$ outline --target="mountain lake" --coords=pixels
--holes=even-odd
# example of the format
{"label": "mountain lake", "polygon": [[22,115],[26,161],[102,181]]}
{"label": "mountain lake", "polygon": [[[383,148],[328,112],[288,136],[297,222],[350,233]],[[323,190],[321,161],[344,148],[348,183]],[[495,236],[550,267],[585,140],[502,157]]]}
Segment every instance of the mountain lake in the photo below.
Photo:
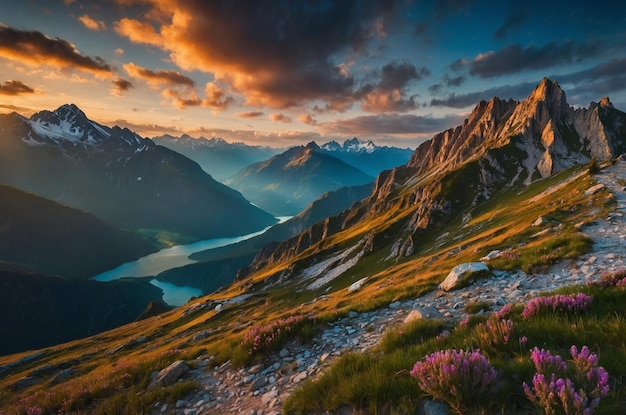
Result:
{"label": "mountain lake", "polygon": [[[248,234],[234,237],[216,238],[198,241],[191,244],[169,247],[130,262],[125,263],[115,268],[92,277],[93,280],[105,282],[123,278],[138,278],[153,277],[166,270],[198,262],[190,258],[192,254],[203,251],[222,247],[243,241],[265,233],[271,226],[262,230]],[[192,297],[202,296],[202,290],[198,288],[189,286],[179,286],[168,282],[160,281],[155,278],[150,280],[151,284],[163,290],[163,301],[170,305],[177,306],[183,305]],[[280,224],[292,217],[278,217]]]}

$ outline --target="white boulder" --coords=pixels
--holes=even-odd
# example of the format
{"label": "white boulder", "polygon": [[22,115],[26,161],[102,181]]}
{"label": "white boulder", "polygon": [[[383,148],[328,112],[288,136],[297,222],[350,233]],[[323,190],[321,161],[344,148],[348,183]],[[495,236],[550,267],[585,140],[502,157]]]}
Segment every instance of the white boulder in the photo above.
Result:
{"label": "white boulder", "polygon": [[489,272],[489,268],[484,262],[472,262],[458,265],[452,269],[446,278],[439,286],[443,291],[449,291],[467,285],[471,279],[480,274],[484,274]]}

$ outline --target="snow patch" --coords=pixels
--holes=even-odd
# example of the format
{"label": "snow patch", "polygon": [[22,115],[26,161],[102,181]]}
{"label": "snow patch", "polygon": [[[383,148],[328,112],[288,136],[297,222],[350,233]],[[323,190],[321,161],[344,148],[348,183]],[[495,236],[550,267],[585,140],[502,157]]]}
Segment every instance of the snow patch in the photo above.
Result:
{"label": "snow patch", "polygon": [[353,256],[354,253],[361,248],[361,243],[355,246],[347,249],[340,252],[334,256],[321,262],[315,264],[303,270],[299,277],[304,280],[315,278],[306,288],[310,290],[314,290],[319,288],[328,283],[342,274],[355,265],[359,261],[364,252],[360,252]]}

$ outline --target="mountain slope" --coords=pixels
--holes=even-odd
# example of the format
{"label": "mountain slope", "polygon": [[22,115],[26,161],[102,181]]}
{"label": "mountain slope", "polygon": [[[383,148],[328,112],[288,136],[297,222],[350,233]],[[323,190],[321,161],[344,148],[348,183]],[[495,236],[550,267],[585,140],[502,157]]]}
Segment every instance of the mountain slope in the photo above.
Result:
{"label": "mountain slope", "polygon": [[205,251],[193,254],[189,257],[200,262],[166,271],[158,275],[157,279],[177,284],[201,288],[205,294],[212,292],[233,282],[238,275],[245,275],[250,272],[246,268],[252,261],[257,253],[269,250],[280,242],[300,233],[314,224],[347,209],[352,205],[368,196],[371,192],[372,184],[360,185],[362,186],[345,187],[324,194],[297,215],[282,223],[277,224],[259,236],[240,242],[234,245]]}
{"label": "mountain slope", "polygon": [[352,139],[344,141],[343,145],[333,141],[321,145],[320,150],[325,153],[339,159],[373,177],[375,177],[384,170],[388,170],[405,164],[409,161],[413,153],[412,149],[383,146],[377,146],[371,141],[365,142],[353,137]]}
{"label": "mountain slope", "polygon": [[220,138],[193,138],[187,135],[176,137],[165,135],[151,138],[153,142],[177,152],[197,162],[201,167],[205,171],[218,181],[222,182],[236,173],[252,164],[266,160],[283,150],[270,147],[250,146],[243,143],[228,143]]}
{"label": "mountain slope", "polygon": [[[620,191],[626,169],[623,162],[615,163],[623,173],[615,181],[619,211],[612,193],[596,184],[606,171],[593,175],[587,166],[573,166],[543,179],[534,163],[551,146],[543,147],[540,136],[507,135],[501,130],[522,103],[515,103],[498,119],[482,118],[485,112],[477,109],[464,125],[448,134],[461,140],[440,148],[448,154],[470,154],[442,167],[434,162],[418,174],[428,157],[380,175],[370,196],[347,210],[326,219],[285,242],[268,248],[254,261],[257,267],[228,287],[156,318],[121,327],[98,337],[29,354],[0,358],[0,393],[8,411],[19,412],[36,403],[52,414],[65,407],[65,401],[49,399],[49,395],[68,397],[74,410],[102,409],[122,413],[154,408],[172,414],[181,409],[173,405],[181,394],[172,399],[170,395],[184,387],[197,389],[184,396],[189,410],[213,410],[212,392],[221,396],[220,411],[275,410],[306,377],[317,380],[305,383],[318,391],[307,402],[330,404],[325,410],[364,410],[362,396],[344,382],[360,377],[357,387],[373,396],[384,390],[380,410],[385,411],[399,402],[414,402],[415,394],[406,388],[389,396],[389,384],[362,378],[361,362],[376,364],[375,376],[406,382],[407,376],[398,376],[399,370],[407,370],[420,355],[414,355],[415,339],[424,338],[435,348],[440,348],[443,326],[434,330],[423,325],[411,326],[402,342],[410,347],[400,360],[412,359],[398,366],[398,353],[392,353],[393,364],[378,366],[369,349],[390,328],[396,328],[412,310],[436,306],[445,318],[462,317],[464,304],[476,306],[478,301],[513,303],[572,280],[583,282],[599,276],[605,266],[622,267],[624,223],[622,216],[624,201]],[[610,158],[616,156],[625,137],[623,127],[626,115],[602,101],[595,126],[581,119],[551,119],[550,125],[577,126],[578,133],[567,136],[570,160],[590,160],[592,135],[606,135]],[[255,356],[243,339],[279,327],[286,327],[291,318],[317,317],[322,324],[303,334],[315,337],[308,345],[288,336],[288,342],[269,345],[281,351]],[[435,288],[456,265],[478,260],[497,248],[508,255],[490,264],[495,278],[488,276],[462,290],[444,293]],[[61,385],[52,385],[50,374],[42,377],[42,384],[15,391],[16,385],[36,367],[58,367],[77,355],[82,357],[72,366],[77,375]],[[159,395],[160,389],[144,390],[153,371],[160,370],[183,358],[193,369]],[[341,400],[327,400],[315,383],[326,369],[337,355],[346,355],[335,373]],[[596,235],[611,234],[612,245],[599,244],[581,258],[581,249],[591,245],[586,234],[591,227]],[[270,384],[273,376],[277,388],[264,393],[239,396],[242,384]],[[533,126],[538,107],[551,105],[537,103],[521,125]],[[561,345],[565,351],[571,345],[572,333],[569,329],[560,336],[569,343]],[[541,348],[541,329],[527,339]],[[616,408],[623,407],[622,387],[613,400]],[[103,386],[94,392],[80,387],[100,382]],[[609,330],[606,334],[619,349],[620,339]],[[576,328],[595,339],[596,329]],[[495,133],[482,134],[479,119]],[[466,138],[474,143],[474,153],[463,147]],[[594,115],[593,105],[583,113],[590,120]],[[367,348],[362,360],[347,351],[359,352]],[[237,367],[237,362],[252,362],[255,366]],[[549,268],[563,258],[556,273]],[[433,140],[420,150],[427,154]],[[561,162],[556,151],[551,153],[554,161]],[[214,379],[226,379],[217,388]],[[403,399],[391,402],[396,393]],[[621,304],[622,291],[614,304]],[[619,222],[621,232],[612,232]],[[602,170],[609,161],[598,163]],[[137,338],[149,339],[138,345]],[[623,372],[615,370],[618,381]],[[77,397],[69,392],[81,390]]]}
{"label": "mountain slope", "polygon": [[79,209],[87,211],[118,227],[133,229],[159,229],[178,234],[187,239],[195,239],[242,234],[259,229],[274,222],[271,216],[250,204],[237,192],[215,181],[194,162],[179,154],[140,137],[126,129],[105,127],[90,120],[75,105],[65,105],[52,112],[42,111],[27,119],[15,113],[0,116],[0,182],[30,191]]}
{"label": "mountain slope", "polygon": [[[277,277],[282,280],[299,277],[304,270],[337,254],[330,248],[338,244],[356,250],[350,255],[364,257],[374,253],[383,260],[377,267],[405,261],[418,250],[433,242],[432,235],[450,226],[465,226],[493,196],[511,188],[521,189],[533,181],[553,175],[571,166],[587,163],[592,158],[608,160],[626,151],[626,114],[614,108],[606,97],[600,104],[592,103],[588,109],[574,109],[567,105],[564,93],[556,82],[544,79],[526,100],[519,102],[495,99],[479,103],[463,125],[438,134],[417,148],[409,164],[380,174],[370,197],[349,211],[320,223],[258,256],[251,266],[250,279]],[[360,259],[353,262],[351,266],[357,265]]]}
{"label": "mountain slope", "polygon": [[365,184],[373,181],[372,177],[351,166],[333,157],[323,153],[315,143],[311,143],[305,147],[294,147],[281,154],[277,155],[266,161],[250,166],[228,180],[226,184],[240,191],[250,200],[261,208],[270,212],[277,216],[292,216],[299,212],[325,192],[337,189],[341,187]]}
{"label": "mountain slope", "polygon": [[20,264],[36,273],[49,274],[57,274],[72,277],[88,278],[126,262],[143,256],[155,251],[149,242],[136,234],[115,229],[94,216],[12,187],[0,185],[0,261]]}

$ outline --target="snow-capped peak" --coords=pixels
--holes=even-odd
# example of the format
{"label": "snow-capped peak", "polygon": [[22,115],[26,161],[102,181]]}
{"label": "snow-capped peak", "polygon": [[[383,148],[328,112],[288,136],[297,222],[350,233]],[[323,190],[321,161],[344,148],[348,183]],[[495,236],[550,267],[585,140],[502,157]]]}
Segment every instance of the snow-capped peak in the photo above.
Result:
{"label": "snow-capped peak", "polygon": [[366,142],[362,141],[355,137],[349,140],[345,140],[343,147],[345,151],[360,152],[364,152],[371,153],[375,151],[377,147],[370,139]]}

